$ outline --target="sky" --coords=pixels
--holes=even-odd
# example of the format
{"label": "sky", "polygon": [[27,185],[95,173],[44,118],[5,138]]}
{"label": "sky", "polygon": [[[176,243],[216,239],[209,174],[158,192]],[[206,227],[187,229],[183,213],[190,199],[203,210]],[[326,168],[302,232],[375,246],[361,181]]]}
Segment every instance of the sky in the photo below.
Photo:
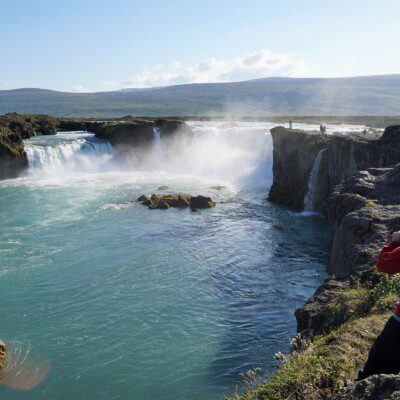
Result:
{"label": "sky", "polygon": [[400,0],[329,0],[197,0],[65,1],[6,1],[0,0],[0,89],[35,87],[74,92],[118,90],[124,88],[141,88],[188,83],[237,81],[273,76],[300,77],[332,77],[389,74],[400,73],[400,26],[398,19],[400,8]]}

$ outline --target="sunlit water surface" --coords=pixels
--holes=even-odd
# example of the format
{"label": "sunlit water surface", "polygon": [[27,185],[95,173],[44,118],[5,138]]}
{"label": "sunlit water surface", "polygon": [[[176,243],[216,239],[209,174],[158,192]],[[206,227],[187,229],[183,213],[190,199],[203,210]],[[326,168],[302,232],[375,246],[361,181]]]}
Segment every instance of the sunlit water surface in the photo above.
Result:
{"label": "sunlit water surface", "polygon": [[[271,180],[272,147],[267,124],[245,124],[225,127],[216,123],[192,123],[196,137],[190,148],[171,159],[155,146],[153,167],[123,169],[114,161],[111,147],[87,134],[77,133],[30,139],[26,144],[31,166],[28,177],[0,182],[0,295],[1,313],[0,336],[9,346],[13,358],[19,357],[21,366],[29,362],[49,369],[49,373],[37,387],[27,392],[0,386],[0,398],[5,400],[198,399],[219,399],[228,394],[240,383],[239,372],[258,367],[270,372],[274,367],[273,353],[287,351],[289,338],[294,336],[296,328],[293,312],[310,296],[324,277],[330,242],[330,232],[324,220],[315,214],[307,217],[265,201]],[[139,195],[155,193],[161,184],[170,186],[169,191],[211,195],[218,203],[215,208],[194,213],[186,209],[150,210],[134,201]],[[216,185],[224,185],[222,190],[210,188]]]}

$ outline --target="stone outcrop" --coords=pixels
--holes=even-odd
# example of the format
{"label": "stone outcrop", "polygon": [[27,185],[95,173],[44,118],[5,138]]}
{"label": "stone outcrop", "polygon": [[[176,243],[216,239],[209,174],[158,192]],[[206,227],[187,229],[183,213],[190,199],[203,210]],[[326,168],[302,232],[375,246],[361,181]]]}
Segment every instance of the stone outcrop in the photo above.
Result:
{"label": "stone outcrop", "polygon": [[197,210],[197,209],[214,207],[216,204],[210,197],[200,196],[194,196],[187,194],[180,193],[178,194],[163,194],[165,195],[152,194],[150,198],[145,195],[140,196],[137,201],[151,209],[167,209],[172,207],[183,208],[189,207],[193,210]]}
{"label": "stone outcrop", "polygon": [[396,375],[387,375],[383,374],[381,375],[374,375],[361,381],[352,384],[341,390],[338,394],[334,396],[333,400],[396,400],[400,399],[400,376]]}
{"label": "stone outcrop", "polygon": [[332,328],[333,321],[328,308],[332,302],[341,292],[349,287],[349,282],[344,280],[338,280],[333,277],[329,277],[325,281],[316,291],[312,298],[309,299],[304,306],[296,310],[295,314],[297,322],[297,330],[304,337],[308,337],[326,333]]}
{"label": "stone outcrop", "polygon": [[207,208],[213,207],[217,204],[209,197],[208,197],[200,195],[195,197],[191,195],[190,202],[190,206],[192,210]]}
{"label": "stone outcrop", "polygon": [[154,121],[156,127],[160,128],[161,136],[162,137],[167,137],[173,135],[177,133],[182,133],[187,134],[191,133],[191,129],[190,128],[184,121],[164,118],[159,118]]}
{"label": "stone outcrop", "polygon": [[148,144],[153,141],[154,135],[154,123],[150,121],[144,121],[130,122],[114,122],[101,125],[95,129],[95,134],[98,138],[109,141],[114,147],[118,148],[135,147]]}
{"label": "stone outcrop", "polygon": [[57,125],[57,130],[60,131],[82,131],[95,132],[98,128],[104,124],[105,123],[93,121],[76,120],[70,119],[59,119]]}
{"label": "stone outcrop", "polygon": [[282,127],[273,128],[271,131],[274,149],[274,161],[273,165],[274,179],[269,195],[269,200],[298,209],[303,209],[305,195],[308,190],[308,181],[313,164],[319,151],[325,149],[317,179],[319,183],[318,191],[320,198],[319,209],[326,210],[326,201],[332,194],[336,185],[360,171],[370,168],[379,168],[392,166],[400,161],[400,126],[388,127],[381,138],[377,139],[373,136],[351,135],[322,135],[317,133],[286,129]]}
{"label": "stone outcrop", "polygon": [[22,175],[29,165],[23,144],[23,139],[27,139],[36,135],[51,135],[56,133],[56,128],[57,122],[55,118],[43,115],[24,115],[12,113],[0,116],[0,179],[14,178]]}
{"label": "stone outcrop", "polygon": [[[382,246],[390,239],[392,232],[400,228],[400,126],[387,128],[381,138],[370,139],[356,136],[335,136],[318,138],[319,134],[292,131],[281,128],[272,130],[274,145],[274,175],[274,185],[271,189],[269,200],[301,209],[307,185],[306,173],[311,171],[311,158],[315,157],[319,149],[325,147],[324,155],[318,173],[319,189],[321,195],[321,206],[334,232],[331,256],[327,269],[330,276],[317,290],[313,297],[295,313],[301,338],[312,339],[316,335],[325,335],[350,319],[355,314],[365,316],[368,300],[358,297],[360,293],[368,293],[381,279],[375,272],[375,263]],[[351,385],[336,394],[335,400],[366,399],[389,399],[400,398],[400,378],[395,376],[378,375]],[[306,156],[308,147],[312,156]],[[304,157],[303,165],[299,165]],[[355,286],[351,282],[358,282]]]}
{"label": "stone outcrop", "polygon": [[321,135],[316,132],[307,132],[299,130],[292,130],[281,127],[271,128],[271,133],[273,141],[273,173],[274,177],[272,186],[267,200],[298,209],[302,209],[304,204],[304,199],[308,190],[308,182],[311,170],[318,153],[328,145],[329,137],[325,135]]}

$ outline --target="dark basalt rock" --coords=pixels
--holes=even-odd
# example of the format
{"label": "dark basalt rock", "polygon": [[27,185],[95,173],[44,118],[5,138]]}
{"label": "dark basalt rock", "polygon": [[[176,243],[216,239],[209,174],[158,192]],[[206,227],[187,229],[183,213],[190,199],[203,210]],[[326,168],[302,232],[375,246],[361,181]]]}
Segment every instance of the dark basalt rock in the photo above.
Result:
{"label": "dark basalt rock", "polygon": [[56,133],[56,119],[52,117],[43,115],[23,115],[15,113],[0,116],[0,179],[14,178],[22,175],[28,166],[28,162],[22,140],[37,135],[51,135]]}
{"label": "dark basalt rock", "polygon": [[308,190],[308,182],[311,170],[318,154],[322,149],[326,148],[330,139],[329,135],[321,135],[316,132],[306,132],[299,130],[289,130],[283,127],[278,127],[271,129],[273,142],[273,173],[274,177],[272,186],[269,193],[268,200],[274,202],[298,209],[303,209],[304,203],[304,199]]}
{"label": "dark basalt rock", "polygon": [[156,127],[160,128],[161,137],[165,136],[165,137],[173,135],[177,133],[191,133],[191,130],[189,126],[183,121],[164,118],[159,118],[154,121]]}
{"label": "dark basalt rock", "polygon": [[322,135],[315,132],[308,132],[296,130],[289,130],[282,127],[278,127],[271,130],[274,148],[274,160],[273,164],[274,180],[269,195],[268,200],[299,209],[303,208],[304,198],[308,190],[308,180],[313,164],[318,153],[321,149],[326,148],[321,164],[318,178],[320,198],[319,208],[326,211],[326,201],[333,193],[336,185],[360,171],[372,168],[381,168],[393,166],[400,161],[400,141],[399,137],[400,125],[386,128],[382,137],[378,140],[356,135]]}
{"label": "dark basalt rock", "polygon": [[335,191],[327,203],[327,213],[329,221],[335,231],[330,261],[328,267],[328,272],[337,276],[345,277],[360,269],[372,268],[383,244],[389,240],[390,233],[400,227],[400,163],[391,168],[373,168],[363,171],[346,180],[340,185],[336,187]]}
{"label": "dark basalt rock", "polygon": [[396,400],[400,399],[400,375],[388,375],[382,374],[380,375],[374,375],[363,380],[355,382],[341,390],[341,391],[332,398],[335,400]]}
{"label": "dark basalt rock", "polygon": [[400,125],[394,125],[386,128],[380,140],[383,143],[387,143],[400,142]]}
{"label": "dark basalt rock", "polygon": [[304,337],[314,336],[328,332],[332,327],[332,320],[330,317],[330,313],[327,312],[329,305],[341,292],[349,287],[349,282],[337,280],[332,275],[318,288],[313,297],[308,300],[304,306],[296,310],[295,314],[297,322],[297,330]]}
{"label": "dark basalt rock", "polygon": [[95,133],[104,123],[100,122],[92,121],[88,121],[68,119],[60,119],[58,120],[57,129],[59,131],[86,131]]}
{"label": "dark basalt rock", "polygon": [[150,121],[144,121],[108,123],[100,126],[95,129],[95,134],[98,138],[109,141],[115,147],[122,146],[124,147],[145,145],[153,142],[154,134],[154,123]]}
{"label": "dark basalt rock", "polygon": [[191,209],[195,209],[210,208],[215,206],[217,204],[209,197],[208,197],[200,195],[195,197],[190,197],[190,205]]}
{"label": "dark basalt rock", "polygon": [[149,198],[144,195],[139,197],[138,200],[141,204],[148,206],[151,209],[167,209],[171,207],[185,208],[190,206],[193,209],[207,208],[215,206],[215,204],[210,197],[200,196],[193,197],[189,194],[179,193],[181,194],[170,194],[160,195],[154,194]]}

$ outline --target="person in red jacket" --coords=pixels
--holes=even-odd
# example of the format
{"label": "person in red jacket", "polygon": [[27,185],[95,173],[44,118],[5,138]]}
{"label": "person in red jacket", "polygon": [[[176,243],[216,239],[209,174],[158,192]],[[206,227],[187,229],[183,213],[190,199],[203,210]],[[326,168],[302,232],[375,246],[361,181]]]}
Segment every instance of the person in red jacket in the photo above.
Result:
{"label": "person in red jacket", "polygon": [[[400,304],[399,304],[385,326],[383,330],[377,338],[371,349],[366,363],[363,370],[359,372],[358,381],[375,374],[398,374],[400,371]],[[400,231],[394,233],[392,237],[392,241],[385,246],[381,252],[376,265],[378,269],[382,272],[392,275],[400,272]]]}

